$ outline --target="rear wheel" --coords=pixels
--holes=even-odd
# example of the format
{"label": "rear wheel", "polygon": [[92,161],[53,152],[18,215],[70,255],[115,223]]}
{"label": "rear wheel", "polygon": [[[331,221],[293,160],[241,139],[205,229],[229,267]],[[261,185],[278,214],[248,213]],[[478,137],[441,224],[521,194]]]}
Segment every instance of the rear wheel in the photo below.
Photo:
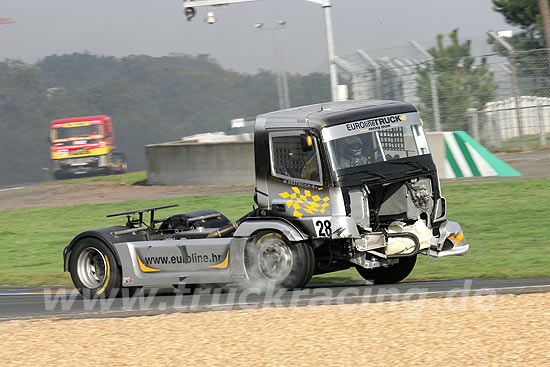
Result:
{"label": "rear wheel", "polygon": [[[100,240],[93,238],[83,238],[76,243],[71,253],[69,260],[69,269],[74,285],[85,298],[114,297],[118,295],[121,285],[121,275],[115,258],[110,249]],[[128,294],[133,295],[138,288],[129,288]]]}
{"label": "rear wheel", "polygon": [[405,279],[412,271],[416,262],[417,255],[399,258],[399,262],[393,265],[386,267],[380,267],[372,269],[368,269],[358,266],[356,268],[359,274],[366,280],[372,281],[376,284],[392,284],[397,283]]}
{"label": "rear wheel", "polygon": [[245,252],[245,260],[247,271],[253,284],[262,287],[272,284],[275,286],[289,289],[300,288],[306,285],[311,279],[314,269],[314,256],[313,249],[306,243],[301,242],[291,243],[281,234],[274,232],[260,232],[254,238],[254,240],[247,244]]}

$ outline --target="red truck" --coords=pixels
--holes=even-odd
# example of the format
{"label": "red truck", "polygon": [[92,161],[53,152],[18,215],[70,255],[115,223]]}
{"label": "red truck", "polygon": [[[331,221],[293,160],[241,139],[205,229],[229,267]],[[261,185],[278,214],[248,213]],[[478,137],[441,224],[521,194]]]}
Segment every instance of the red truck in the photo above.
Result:
{"label": "red truck", "polygon": [[127,164],[123,153],[115,151],[115,140],[111,117],[104,115],[97,116],[77,117],[50,121],[50,141],[52,168],[52,174],[57,180],[80,174],[101,174],[124,173],[127,169]]}

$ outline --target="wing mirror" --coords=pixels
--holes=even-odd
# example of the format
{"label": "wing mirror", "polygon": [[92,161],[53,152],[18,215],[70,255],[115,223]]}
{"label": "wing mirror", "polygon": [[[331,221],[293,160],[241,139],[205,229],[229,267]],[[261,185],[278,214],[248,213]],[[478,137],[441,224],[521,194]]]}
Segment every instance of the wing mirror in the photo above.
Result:
{"label": "wing mirror", "polygon": [[301,147],[303,152],[311,151],[313,148],[313,137],[308,133],[303,133],[305,134],[300,134],[300,141]]}

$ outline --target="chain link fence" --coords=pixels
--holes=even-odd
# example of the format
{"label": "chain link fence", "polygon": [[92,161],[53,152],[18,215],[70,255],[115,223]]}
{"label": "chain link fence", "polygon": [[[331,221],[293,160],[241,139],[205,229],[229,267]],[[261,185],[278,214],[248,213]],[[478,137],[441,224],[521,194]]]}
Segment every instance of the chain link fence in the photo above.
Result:
{"label": "chain link fence", "polygon": [[466,131],[482,144],[492,150],[521,150],[549,145],[550,139],[550,50],[544,49],[525,51],[496,52],[484,39],[484,45],[473,47],[468,44],[469,51],[458,57],[451,57],[454,52],[443,52],[439,49],[428,51],[428,47],[413,41],[399,47],[375,50],[358,50],[354,53],[334,58],[339,70],[350,79],[352,99],[383,99],[404,100],[417,106],[424,120],[427,131]]}

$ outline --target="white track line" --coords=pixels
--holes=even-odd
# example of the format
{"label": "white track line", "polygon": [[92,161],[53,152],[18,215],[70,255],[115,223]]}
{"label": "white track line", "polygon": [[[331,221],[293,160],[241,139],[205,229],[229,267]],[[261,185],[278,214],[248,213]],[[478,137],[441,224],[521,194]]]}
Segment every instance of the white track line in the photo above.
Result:
{"label": "white track line", "polygon": [[15,190],[25,188],[23,187],[14,187],[16,188],[12,188],[0,189],[0,191],[4,191]]}

